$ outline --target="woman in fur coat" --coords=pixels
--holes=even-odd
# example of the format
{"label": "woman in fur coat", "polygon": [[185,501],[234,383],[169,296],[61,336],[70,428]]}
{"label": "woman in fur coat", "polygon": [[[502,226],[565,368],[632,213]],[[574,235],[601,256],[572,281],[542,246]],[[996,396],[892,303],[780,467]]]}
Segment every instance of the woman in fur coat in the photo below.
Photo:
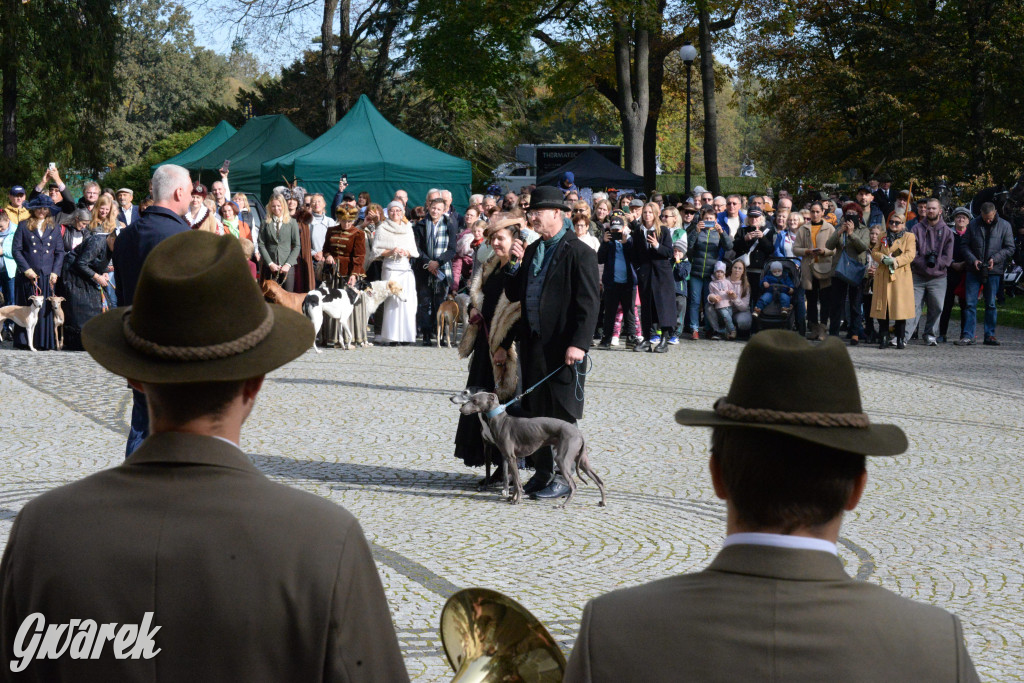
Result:
{"label": "woman in fur coat", "polygon": [[[496,253],[473,276],[470,283],[470,321],[459,347],[460,358],[470,357],[469,374],[466,386],[494,392],[503,403],[514,397],[517,389],[518,359],[514,344],[521,308],[519,302],[511,303],[503,293],[506,275],[504,269],[510,258],[510,247],[518,236],[523,218],[509,217],[492,222],[484,236]],[[478,467],[488,462],[497,466],[489,481],[485,480],[480,484],[487,485],[501,480],[500,455],[483,441],[478,415],[465,415],[460,417],[455,440],[455,456],[463,460],[467,466]]]}

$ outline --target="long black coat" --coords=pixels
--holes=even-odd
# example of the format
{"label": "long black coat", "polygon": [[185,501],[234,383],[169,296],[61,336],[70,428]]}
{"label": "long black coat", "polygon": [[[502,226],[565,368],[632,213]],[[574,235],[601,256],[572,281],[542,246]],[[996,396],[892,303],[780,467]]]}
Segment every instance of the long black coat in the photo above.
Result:
{"label": "long black coat", "polygon": [[65,318],[64,332],[65,336],[65,349],[70,350],[83,350],[81,342],[81,329],[86,322],[102,312],[105,304],[105,294],[92,278],[98,273],[104,274],[111,259],[106,234],[98,233],[89,236],[70,254],[64,269],[63,283],[66,300],[64,304]]}
{"label": "long black coat", "polygon": [[582,419],[584,402],[576,396],[576,373],[564,363],[567,348],[574,346],[585,351],[589,350],[597,320],[600,301],[596,252],[577,238],[573,233],[566,230],[549,262],[540,302],[540,331],[532,330],[525,307],[527,281],[539,241],[527,247],[518,270],[506,280],[505,293],[510,301],[522,301],[524,308],[521,317],[521,345],[520,362],[525,390],[559,367],[563,369],[524,399],[524,407],[535,415],[539,415],[534,406],[548,406],[545,396],[573,418]]}
{"label": "long black coat", "polygon": [[642,228],[630,235],[627,244],[631,262],[635,268],[637,276],[637,283],[642,306],[650,307],[652,314],[651,319],[662,327],[672,327],[676,326],[675,281],[673,275],[673,250],[670,230],[662,228],[656,248],[647,242],[645,233]]}
{"label": "long black coat", "polygon": [[[53,293],[49,281],[50,273],[60,274],[65,254],[64,245],[59,226],[55,225],[46,228],[41,236],[27,227],[28,221],[22,221],[19,225],[14,237],[12,250],[17,266],[15,281],[15,304],[20,305],[28,305],[30,296],[35,295],[35,284],[24,276],[24,272],[31,269],[39,277],[36,281],[43,297],[50,297]],[[33,345],[37,350],[51,350],[56,348],[56,341],[51,303],[45,300],[41,310],[35,330]],[[16,325],[14,342],[17,348],[28,348],[28,338],[25,328]]]}

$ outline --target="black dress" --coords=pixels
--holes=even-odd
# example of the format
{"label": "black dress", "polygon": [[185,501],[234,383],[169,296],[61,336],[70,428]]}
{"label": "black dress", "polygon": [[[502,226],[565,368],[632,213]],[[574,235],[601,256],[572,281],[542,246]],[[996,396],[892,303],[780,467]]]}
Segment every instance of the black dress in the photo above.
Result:
{"label": "black dress", "polygon": [[[455,457],[462,459],[467,466],[476,467],[483,466],[488,460],[495,465],[500,464],[500,457],[494,448],[484,443],[479,415],[473,415],[460,415],[455,441]],[[495,391],[495,382],[488,339],[482,328],[477,334],[470,362],[469,373],[466,386],[489,392]],[[501,268],[496,268],[482,284],[483,304],[481,314],[489,329],[505,285],[506,275]],[[502,344],[502,348],[509,349],[514,339],[514,332],[509,332]]]}
{"label": "black dress", "polygon": [[71,252],[71,258],[66,260],[63,277],[63,282],[66,300],[63,305],[65,315],[64,332],[65,350],[83,350],[81,339],[81,329],[86,322],[102,312],[107,304],[104,292],[92,278],[98,273],[106,273],[111,256],[107,241],[108,234],[98,233],[91,235]]}

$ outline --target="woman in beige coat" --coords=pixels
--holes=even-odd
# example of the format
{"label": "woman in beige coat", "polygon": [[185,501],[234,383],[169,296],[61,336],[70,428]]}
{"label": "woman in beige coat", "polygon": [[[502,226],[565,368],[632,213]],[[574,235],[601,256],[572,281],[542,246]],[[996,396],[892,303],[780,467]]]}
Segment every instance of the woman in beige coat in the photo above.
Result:
{"label": "woman in beige coat", "polygon": [[[827,247],[827,242],[835,231],[835,226],[825,221],[822,202],[813,202],[810,206],[810,220],[799,227],[792,248],[794,256],[801,258],[801,285],[806,293],[806,303],[808,330],[808,339],[825,340],[831,304],[831,281],[835,266],[834,260],[835,250]],[[819,316],[819,301],[821,311]]]}
{"label": "woman in beige coat", "polygon": [[915,316],[913,281],[910,265],[916,255],[916,240],[913,234],[905,230],[904,217],[893,212],[889,218],[887,231],[872,249],[871,255],[877,266],[874,278],[871,317],[880,320],[880,350],[889,346],[889,319],[895,320],[895,335],[898,349],[905,349],[905,321]]}

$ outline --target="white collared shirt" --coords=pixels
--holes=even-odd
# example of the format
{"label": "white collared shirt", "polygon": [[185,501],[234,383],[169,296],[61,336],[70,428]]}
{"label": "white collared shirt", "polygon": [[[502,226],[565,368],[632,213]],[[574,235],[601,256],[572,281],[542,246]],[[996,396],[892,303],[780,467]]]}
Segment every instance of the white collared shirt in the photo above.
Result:
{"label": "white collared shirt", "polygon": [[752,532],[729,534],[722,543],[722,547],[726,548],[735,545],[758,545],[784,548],[812,550],[826,552],[838,556],[837,548],[835,544],[823,539],[800,536]]}
{"label": "white collared shirt", "polygon": [[211,438],[217,439],[223,442],[232,446],[240,451],[241,451],[240,445],[235,442],[220,436],[211,435],[210,434]]}

